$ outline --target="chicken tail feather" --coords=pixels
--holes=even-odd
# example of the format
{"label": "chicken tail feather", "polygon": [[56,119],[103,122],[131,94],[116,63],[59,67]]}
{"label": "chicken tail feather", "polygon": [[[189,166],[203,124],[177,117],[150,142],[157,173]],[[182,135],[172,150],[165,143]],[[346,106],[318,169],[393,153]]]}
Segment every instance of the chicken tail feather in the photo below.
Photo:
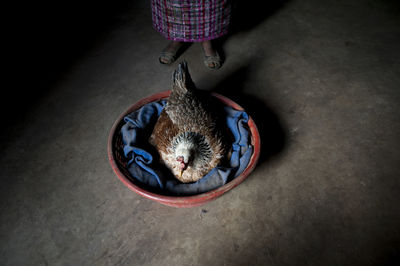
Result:
{"label": "chicken tail feather", "polygon": [[186,61],[182,61],[178,66],[178,68],[174,71],[173,76],[173,83],[172,90],[178,93],[185,93],[187,92],[194,87],[194,84],[189,73],[188,67]]}

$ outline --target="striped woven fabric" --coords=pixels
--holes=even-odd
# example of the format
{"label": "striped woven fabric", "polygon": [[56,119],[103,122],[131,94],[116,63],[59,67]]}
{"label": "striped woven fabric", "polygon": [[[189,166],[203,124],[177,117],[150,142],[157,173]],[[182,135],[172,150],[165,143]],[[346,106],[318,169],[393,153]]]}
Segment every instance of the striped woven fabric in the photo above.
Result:
{"label": "striped woven fabric", "polygon": [[214,39],[222,36],[227,33],[230,18],[231,8],[228,2],[230,0],[151,0],[152,8],[152,13],[153,27],[162,34],[165,38],[169,40],[189,42],[199,42]]}

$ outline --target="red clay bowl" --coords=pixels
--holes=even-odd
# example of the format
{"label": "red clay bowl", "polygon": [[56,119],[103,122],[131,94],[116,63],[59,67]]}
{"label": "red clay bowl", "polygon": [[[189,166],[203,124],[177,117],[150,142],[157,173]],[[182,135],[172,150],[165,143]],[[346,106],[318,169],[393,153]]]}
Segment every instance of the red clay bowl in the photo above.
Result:
{"label": "red clay bowl", "polygon": [[[176,207],[191,207],[198,206],[215,199],[238,185],[245,180],[255,167],[259,157],[260,151],[260,137],[256,125],[250,116],[249,119],[248,124],[251,134],[251,144],[253,145],[254,149],[252,156],[248,165],[241,175],[224,185],[218,188],[208,192],[189,196],[169,196],[157,194],[146,190],[132,182],[129,173],[126,169],[123,160],[122,155],[119,151],[121,145],[120,134],[121,127],[124,123],[123,118],[128,114],[140,108],[148,103],[161,100],[169,97],[171,91],[165,91],[163,92],[157,93],[142,99],[134,104],[118,117],[111,130],[108,140],[108,157],[111,165],[118,178],[129,188],[143,197],[153,200],[165,205]],[[243,108],[228,98],[212,92],[212,96],[216,97],[222,103],[231,107],[237,110],[244,110]]]}

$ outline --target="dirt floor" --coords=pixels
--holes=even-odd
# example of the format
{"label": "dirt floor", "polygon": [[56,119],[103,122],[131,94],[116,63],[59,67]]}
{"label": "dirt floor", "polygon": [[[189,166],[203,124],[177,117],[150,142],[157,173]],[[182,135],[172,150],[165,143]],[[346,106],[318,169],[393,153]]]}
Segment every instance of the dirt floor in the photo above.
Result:
{"label": "dirt floor", "polygon": [[158,54],[167,43],[151,26],[150,1],[136,1],[80,6],[74,3],[49,7],[49,14],[36,7],[25,22],[13,32],[21,38],[17,48],[23,59],[13,60],[20,70],[13,79],[16,85],[2,100],[3,106],[11,101],[12,107],[2,107],[3,128],[0,143],[0,265],[400,265],[400,256],[400,5],[395,1],[362,0],[332,1],[323,0],[261,1],[254,3],[236,0],[232,33],[219,43],[226,62],[219,71],[209,71],[203,64],[203,54],[199,44],[192,45],[178,60],[187,60],[194,81],[200,89],[218,92],[231,98],[246,108],[258,125],[263,143],[260,161],[254,172],[240,185],[216,200],[202,206],[186,209],[168,207],[142,197],[131,191],[118,180],[107,159],[107,137],[116,118],[132,104],[142,98],[170,88],[172,73],[178,63],[167,66],[158,63]]}

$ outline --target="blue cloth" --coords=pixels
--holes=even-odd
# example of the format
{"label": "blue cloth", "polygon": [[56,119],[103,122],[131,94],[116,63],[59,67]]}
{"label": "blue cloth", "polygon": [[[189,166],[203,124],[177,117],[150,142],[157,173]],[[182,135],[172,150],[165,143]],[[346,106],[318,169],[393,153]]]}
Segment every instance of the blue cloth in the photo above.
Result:
{"label": "blue cloth", "polygon": [[163,99],[162,101],[149,103],[145,105],[137,111],[131,113],[124,118],[125,123],[122,127],[121,132],[124,145],[124,153],[128,161],[128,170],[134,178],[140,182],[156,189],[175,194],[188,195],[198,194],[212,190],[226,184],[229,180],[238,176],[244,171],[250,160],[253,150],[250,140],[249,132],[246,126],[248,121],[248,115],[243,111],[239,111],[227,106],[224,109],[226,116],[227,127],[231,130],[234,140],[232,144],[232,153],[229,165],[219,166],[213,169],[206,175],[196,182],[184,184],[159,170],[156,162],[153,161],[153,157],[147,143],[156,122],[160,114],[166,103]]}

